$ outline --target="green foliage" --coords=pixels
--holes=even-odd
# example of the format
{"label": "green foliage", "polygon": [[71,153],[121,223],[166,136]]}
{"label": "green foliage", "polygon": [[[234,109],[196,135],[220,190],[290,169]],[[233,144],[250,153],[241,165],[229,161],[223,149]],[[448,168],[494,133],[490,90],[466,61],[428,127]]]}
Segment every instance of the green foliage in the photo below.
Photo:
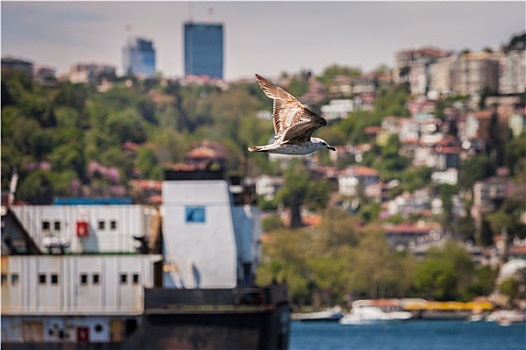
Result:
{"label": "green foliage", "polygon": [[318,82],[319,81],[327,88],[329,87],[333,79],[338,76],[359,77],[361,74],[361,69],[352,67],[344,66],[333,64],[324,69],[321,75],[317,77]]}
{"label": "green foliage", "polygon": [[270,283],[272,278],[289,283],[292,298],[297,304],[310,305],[313,297],[318,290],[330,291],[336,298],[330,303],[341,303],[347,294],[368,298],[382,298],[408,296],[422,297],[434,300],[457,300],[468,301],[479,295],[488,295],[493,289],[496,276],[496,271],[484,266],[476,267],[465,249],[452,241],[439,248],[430,248],[422,262],[418,262],[413,256],[400,254],[390,247],[381,228],[375,225],[362,226],[359,219],[335,208],[325,211],[321,225],[317,229],[284,230],[280,228],[267,231],[269,235],[263,246],[265,260],[258,270],[259,283]]}
{"label": "green foliage", "polygon": [[286,90],[294,96],[301,96],[307,92],[309,87],[309,85],[307,79],[299,79],[295,78],[290,80],[288,86],[287,84]]}
{"label": "green foliage", "polygon": [[460,188],[468,189],[472,188],[473,184],[477,181],[491,176],[495,173],[495,166],[493,162],[489,158],[489,157],[483,154],[479,154],[466,159],[462,165],[461,170],[459,174],[459,184]]}
{"label": "green foliage", "polygon": [[380,153],[381,157],[376,157],[373,167],[380,171],[381,176],[384,180],[388,180],[401,177],[403,171],[409,166],[411,161],[410,158],[399,155],[400,143],[398,135],[394,134],[389,136],[386,144],[381,149]]}
{"label": "green foliage", "polygon": [[54,100],[55,105],[60,106],[67,107],[79,111],[83,110],[86,102],[88,98],[89,94],[88,86],[84,84],[74,84],[67,82],[62,84],[61,88],[58,90]]}
{"label": "green foliage", "polygon": [[328,209],[323,216],[321,226],[315,229],[285,230],[279,229],[270,233],[263,246],[264,260],[258,271],[258,283],[270,283],[271,279],[288,281],[293,301],[303,305],[310,304],[315,293],[320,290],[329,291],[334,296],[334,300],[326,301],[331,304],[342,303],[345,296],[349,293],[371,297],[392,297],[409,295],[411,289],[412,273],[415,261],[412,257],[399,254],[389,246],[381,229],[373,225],[363,226],[357,218],[337,209]]}
{"label": "green foliage", "polygon": [[399,255],[389,245],[386,239],[383,230],[375,226],[365,227],[363,234],[363,238],[358,245],[353,266],[359,266],[360,268],[354,270],[352,278],[353,280],[352,289],[354,293],[372,298],[394,297],[403,295],[407,295],[411,285],[412,278],[411,267],[413,263],[411,257]]}
{"label": "green foliage", "polygon": [[155,167],[157,163],[157,159],[156,159],[154,150],[148,147],[143,147],[138,150],[136,159],[135,160],[135,165],[140,171],[141,175],[145,178],[152,178],[152,174],[155,170]]}
{"label": "green foliage", "polygon": [[415,268],[415,273],[414,284],[417,291],[425,297],[435,300],[469,300],[468,292],[474,283],[473,275],[475,268],[467,251],[452,241],[448,241],[442,248],[431,248],[427,253],[423,262]]}
{"label": "green foliage", "polygon": [[291,222],[290,224],[292,228],[299,227],[303,225],[300,212],[301,206],[305,204],[308,208],[315,209],[323,209],[327,204],[329,197],[330,187],[326,179],[314,179],[304,163],[300,161],[294,161],[289,164],[289,168],[285,171],[284,180],[284,186],[277,192],[277,200],[290,209],[291,213]]}
{"label": "green foliage", "polygon": [[141,121],[139,114],[134,109],[127,109],[123,111],[111,114],[108,118],[104,127],[107,131],[108,134],[112,133],[116,146],[128,141],[136,143],[142,143],[146,141],[146,133]]}
{"label": "green foliage", "polygon": [[512,278],[508,278],[500,283],[498,287],[499,292],[500,292],[505,295],[509,298],[509,301],[513,301],[517,296],[519,293],[519,286],[516,280]]}
{"label": "green foliage", "polygon": [[406,107],[406,103],[410,95],[409,92],[409,88],[408,84],[401,84],[390,87],[383,87],[378,90],[375,102],[374,112],[376,116],[382,117],[391,116],[409,116],[410,112]]}
{"label": "green foliage", "polygon": [[506,142],[512,137],[512,133],[510,128],[506,124],[499,122],[499,117],[497,111],[495,110],[491,117],[489,122],[488,129],[489,139],[486,146],[493,161],[498,167],[504,165],[506,157],[505,155],[506,147]]}
{"label": "green foliage", "polygon": [[441,184],[438,188],[439,197],[442,203],[443,212],[441,216],[441,223],[445,230],[451,230],[453,214],[452,212],[453,206],[453,201],[452,199],[454,194],[458,193],[458,186],[451,185],[447,184]]}
{"label": "green foliage", "polygon": [[460,239],[462,241],[467,241],[476,242],[476,228],[474,218],[470,215],[466,215],[468,216],[463,216],[457,219],[452,228],[456,238]]}
{"label": "green foliage", "polygon": [[455,297],[454,293],[455,287],[455,268],[453,264],[445,261],[432,260],[428,260],[417,267],[415,273],[415,286],[418,291],[422,292],[425,297],[435,300],[451,300]]}
{"label": "green foliage", "polygon": [[358,213],[360,217],[364,223],[371,223],[377,221],[378,219],[379,214],[382,208],[381,207],[379,203],[374,202],[366,205],[361,205]]}
{"label": "green foliage", "polygon": [[35,204],[47,204],[51,202],[53,198],[53,192],[51,176],[52,174],[48,171],[37,170],[28,174],[19,186],[17,193],[17,198]]}
{"label": "green foliage", "polygon": [[520,176],[524,179],[525,178],[524,174],[526,171],[526,132],[522,132],[519,137],[508,139],[505,145],[505,165],[511,170],[512,174],[516,174]]}
{"label": "green foliage", "polygon": [[475,271],[472,283],[465,292],[464,300],[471,300],[478,296],[489,295],[493,292],[498,271],[487,266],[479,266]]}
{"label": "green foliage", "polygon": [[431,185],[431,179],[432,169],[428,167],[424,166],[420,166],[407,169],[401,173],[401,182],[400,187],[405,191],[412,193],[416,190],[426,187]]}
{"label": "green foliage", "polygon": [[[227,165],[233,174],[242,174],[242,160],[245,156],[247,146],[254,144],[266,144],[272,132],[272,123],[256,118],[256,111],[263,108],[272,109],[272,103],[255,83],[238,85],[227,91],[222,91],[217,86],[195,85],[182,86],[176,82],[170,82],[162,87],[157,79],[143,80],[132,78],[113,81],[113,87],[103,93],[98,91],[95,84],[76,84],[61,82],[54,87],[41,87],[23,74],[3,71],[2,79],[2,187],[6,187],[11,173],[16,167],[20,175],[19,188],[23,192],[28,183],[24,181],[29,172],[24,169],[38,169],[40,161],[50,165],[49,177],[52,197],[59,191],[66,196],[68,186],[61,184],[61,173],[66,172],[83,186],[90,188],[96,179],[97,187],[123,184],[137,167],[144,176],[161,179],[163,168],[182,161],[191,144],[204,139],[220,142],[227,148]],[[104,177],[92,178],[85,168],[93,160],[104,166],[117,168],[121,183],[113,183]],[[256,174],[266,171],[270,174],[277,174],[280,169],[263,155],[250,158],[250,172]],[[323,207],[323,194],[312,191],[308,200],[312,208]],[[139,144],[139,153],[122,152],[125,141]],[[307,89],[306,80],[291,81],[296,89]]]}
{"label": "green foliage", "polygon": [[364,128],[371,126],[380,126],[382,118],[373,115],[373,113],[368,111],[354,111],[348,114],[348,118],[339,120],[331,123],[331,124],[320,131],[320,137],[323,137],[322,132],[327,134],[333,130],[334,139],[328,143],[338,145],[341,138],[343,138],[342,143],[360,144],[369,141],[364,132]]}
{"label": "green foliage", "polygon": [[262,230],[265,232],[269,232],[282,229],[285,228],[282,219],[277,215],[269,215],[262,220]]}

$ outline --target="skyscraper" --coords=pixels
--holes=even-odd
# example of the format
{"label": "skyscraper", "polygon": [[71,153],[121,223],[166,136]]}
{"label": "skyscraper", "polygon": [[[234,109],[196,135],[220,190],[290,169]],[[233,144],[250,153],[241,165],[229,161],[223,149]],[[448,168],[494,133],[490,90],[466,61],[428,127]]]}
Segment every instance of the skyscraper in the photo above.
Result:
{"label": "skyscraper", "polygon": [[223,79],[223,24],[210,24],[187,22],[184,25],[184,68],[185,76],[194,75],[206,75],[212,78],[216,78]]}
{"label": "skyscraper", "polygon": [[156,65],[156,52],[153,46],[153,41],[138,37],[132,40],[130,39],[123,50],[123,66],[125,75],[133,75],[141,77],[152,77],[155,75]]}

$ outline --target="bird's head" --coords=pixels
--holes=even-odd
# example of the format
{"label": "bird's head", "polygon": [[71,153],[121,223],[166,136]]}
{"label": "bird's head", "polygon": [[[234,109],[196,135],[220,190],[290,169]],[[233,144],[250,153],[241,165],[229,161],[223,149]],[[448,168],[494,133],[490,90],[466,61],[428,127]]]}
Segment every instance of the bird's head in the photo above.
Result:
{"label": "bird's head", "polygon": [[335,147],[330,146],[325,140],[318,138],[311,137],[311,141],[314,143],[318,144],[320,149],[326,148],[332,151],[336,151]]}

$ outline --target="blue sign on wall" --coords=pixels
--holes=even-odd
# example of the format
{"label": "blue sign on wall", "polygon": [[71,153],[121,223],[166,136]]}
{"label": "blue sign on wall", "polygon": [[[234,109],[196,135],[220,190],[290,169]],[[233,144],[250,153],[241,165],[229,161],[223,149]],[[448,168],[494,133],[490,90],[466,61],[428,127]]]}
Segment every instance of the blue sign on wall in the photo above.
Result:
{"label": "blue sign on wall", "polygon": [[185,219],[187,223],[204,223],[206,219],[205,214],[205,207],[203,206],[187,206],[186,208],[185,215]]}

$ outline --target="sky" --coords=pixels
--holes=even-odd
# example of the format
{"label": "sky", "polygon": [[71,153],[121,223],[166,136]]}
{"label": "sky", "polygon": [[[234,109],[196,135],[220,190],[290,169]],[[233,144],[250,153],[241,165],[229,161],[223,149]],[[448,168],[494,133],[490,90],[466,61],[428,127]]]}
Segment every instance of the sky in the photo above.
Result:
{"label": "sky", "polygon": [[174,1],[148,2],[124,1],[111,2],[93,1],[80,2],[76,1],[1,1],[1,54],[32,61],[36,65],[52,66],[59,74],[66,73],[71,65],[80,62],[92,62],[116,65],[118,75],[122,73],[122,50],[129,36],[138,36],[153,40],[157,58],[157,69],[166,77],[182,77],[184,68],[183,53],[183,25],[185,21],[224,23],[224,78],[228,80],[253,77],[255,73],[277,78],[282,72],[296,73],[305,68],[319,75],[331,64],[356,67],[368,72],[383,64],[394,66],[394,54],[400,50],[430,45],[449,50],[458,51],[465,49],[476,51],[508,42],[512,36],[525,31],[526,1],[498,1],[469,2],[440,1],[381,2],[359,1],[316,2],[308,1],[277,2],[236,1],[228,2],[205,1],[191,2]]}

